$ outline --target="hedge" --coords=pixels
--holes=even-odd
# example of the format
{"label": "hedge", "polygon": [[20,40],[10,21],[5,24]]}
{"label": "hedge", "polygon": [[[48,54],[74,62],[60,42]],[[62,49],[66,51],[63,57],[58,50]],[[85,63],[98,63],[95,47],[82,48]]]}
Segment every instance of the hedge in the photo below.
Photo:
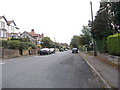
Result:
{"label": "hedge", "polygon": [[118,34],[110,35],[107,39],[107,43],[108,53],[114,55],[120,55],[120,33],[116,33]]}
{"label": "hedge", "polygon": [[16,40],[0,40],[0,43],[3,43],[1,44],[0,45],[0,47],[3,47],[9,49],[17,49],[21,50],[24,49],[28,49],[30,46],[33,50],[34,48],[35,50],[36,46],[30,42],[23,42]]}

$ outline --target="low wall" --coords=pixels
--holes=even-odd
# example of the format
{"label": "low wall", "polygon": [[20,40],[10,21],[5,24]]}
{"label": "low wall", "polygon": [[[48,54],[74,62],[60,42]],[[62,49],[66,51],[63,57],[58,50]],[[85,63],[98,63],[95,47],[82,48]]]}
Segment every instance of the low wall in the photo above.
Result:
{"label": "low wall", "polygon": [[31,55],[37,54],[37,49],[31,49]]}
{"label": "low wall", "polygon": [[[110,54],[104,53],[99,53],[98,51],[97,56],[98,56],[111,62],[115,64],[120,65],[120,56],[108,55]],[[85,52],[93,55],[95,53],[91,52]]]}
{"label": "low wall", "polygon": [[3,48],[2,51],[2,58],[5,59],[16,57],[20,56],[19,55],[19,50],[6,49]]}
{"label": "low wall", "polygon": [[98,53],[98,57],[99,56],[112,62],[113,63],[120,65],[120,61],[118,60],[120,60],[120,56],[108,55],[110,54],[102,53]]}
{"label": "low wall", "polygon": [[24,56],[29,55],[29,50],[22,50],[22,55]]}
{"label": "low wall", "polygon": [[[31,49],[31,53],[29,50],[22,50],[22,51],[11,49],[0,48],[0,58],[5,59],[7,59],[20,56],[32,55],[37,54],[37,49]],[[21,52],[21,53],[20,54],[20,52]]]}

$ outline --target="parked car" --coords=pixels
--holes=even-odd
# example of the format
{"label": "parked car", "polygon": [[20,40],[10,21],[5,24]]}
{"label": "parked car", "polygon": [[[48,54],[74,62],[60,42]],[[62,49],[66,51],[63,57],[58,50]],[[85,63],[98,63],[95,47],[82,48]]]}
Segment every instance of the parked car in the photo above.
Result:
{"label": "parked car", "polygon": [[59,51],[62,52],[65,50],[62,48],[60,48]]}
{"label": "parked car", "polygon": [[51,54],[55,53],[55,49],[53,48],[49,48],[50,54]]}
{"label": "parked car", "polygon": [[48,54],[46,55],[50,54],[50,50],[47,48],[42,48],[39,53],[41,55],[45,55]]}
{"label": "parked car", "polygon": [[68,49],[65,49],[65,51],[68,51]]}
{"label": "parked car", "polygon": [[78,49],[76,48],[72,48],[72,53],[78,53]]}

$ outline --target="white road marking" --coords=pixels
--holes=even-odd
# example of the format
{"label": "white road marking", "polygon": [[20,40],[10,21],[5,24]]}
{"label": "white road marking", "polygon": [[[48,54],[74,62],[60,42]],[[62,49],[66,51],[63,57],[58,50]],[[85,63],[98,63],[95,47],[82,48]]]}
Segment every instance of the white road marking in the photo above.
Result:
{"label": "white road marking", "polygon": [[5,62],[1,62],[0,64],[5,64]]}

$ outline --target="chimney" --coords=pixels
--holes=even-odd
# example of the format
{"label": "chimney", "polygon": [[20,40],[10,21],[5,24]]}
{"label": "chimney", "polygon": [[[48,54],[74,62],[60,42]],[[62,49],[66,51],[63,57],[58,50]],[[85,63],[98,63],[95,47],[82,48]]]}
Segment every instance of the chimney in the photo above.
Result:
{"label": "chimney", "polygon": [[42,32],[41,37],[44,37],[44,34]]}
{"label": "chimney", "polygon": [[31,32],[34,32],[34,29],[32,29]]}

